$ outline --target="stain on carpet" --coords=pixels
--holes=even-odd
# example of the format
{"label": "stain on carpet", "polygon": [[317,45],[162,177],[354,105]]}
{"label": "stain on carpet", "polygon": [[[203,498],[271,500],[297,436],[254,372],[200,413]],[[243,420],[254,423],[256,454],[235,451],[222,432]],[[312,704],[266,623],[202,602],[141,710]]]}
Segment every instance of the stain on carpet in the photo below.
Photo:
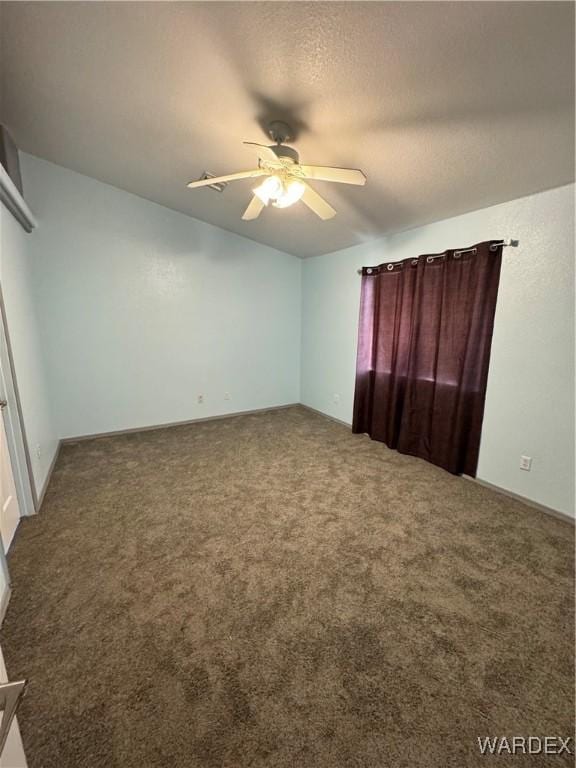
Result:
{"label": "stain on carpet", "polygon": [[11,679],[26,677],[31,681],[19,717],[30,768],[458,768],[491,764],[523,766],[574,765],[568,756],[481,757],[476,737],[573,734],[574,530],[571,525],[414,458],[401,455],[301,407],[64,445],[40,516],[22,521],[9,557],[14,592],[0,637]]}

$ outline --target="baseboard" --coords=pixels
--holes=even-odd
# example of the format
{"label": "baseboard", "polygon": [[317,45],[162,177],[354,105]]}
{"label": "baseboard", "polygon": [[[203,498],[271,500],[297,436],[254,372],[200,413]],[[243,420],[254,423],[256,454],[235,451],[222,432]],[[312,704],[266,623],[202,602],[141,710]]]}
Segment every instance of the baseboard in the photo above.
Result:
{"label": "baseboard", "polygon": [[[572,516],[541,504],[521,495],[515,493],[486,481],[471,477],[463,474],[462,478],[479,484],[501,494],[514,499],[565,522],[575,525],[576,521]],[[305,404],[301,403],[302,407],[323,417],[347,427],[351,429],[351,424],[323,412]]]}
{"label": "baseboard", "polygon": [[345,426],[349,429],[351,429],[351,425],[350,423],[323,412],[308,405],[301,403],[299,405],[304,408],[312,412],[339,424]]}
{"label": "baseboard", "polygon": [[[273,411],[281,410],[298,406],[347,428],[351,429],[351,424],[321,411],[303,403],[291,403],[284,405],[267,407],[187,420],[99,433],[88,434],[65,438],[60,440],[39,498],[37,511],[39,511],[47,489],[62,445],[88,440],[156,430],[230,418]],[[556,518],[574,525],[576,521],[571,516],[508,490],[483,480],[463,475],[462,478],[484,486],[496,492],[514,499]]]}
{"label": "baseboard", "polygon": [[513,499],[521,502],[538,510],[570,524],[575,525],[576,521],[573,517],[567,514],[541,504],[521,495],[486,481],[465,475],[462,475],[462,478],[473,482]]}
{"label": "baseboard", "polygon": [[241,411],[180,421],[111,431],[105,432],[74,436],[61,439],[60,444],[70,444],[82,441],[129,434],[152,431],[210,421],[213,421],[242,416],[286,409],[301,405],[298,403],[284,404],[286,405],[273,406],[257,409]]}
{"label": "baseboard", "polygon": [[266,408],[236,412],[214,416],[176,422],[165,423],[161,424],[86,435],[60,439],[57,444],[56,450],[40,493],[37,498],[36,513],[40,512],[62,445],[88,440],[120,435],[151,431],[190,424],[224,419],[244,415],[256,414],[261,413],[289,408],[299,405],[298,402],[279,406],[271,406]]}
{"label": "baseboard", "polygon": [[36,506],[36,514],[40,511],[56,464],[60,451],[63,440],[59,440],[57,444],[55,452],[49,467],[48,472],[39,495],[38,496]]}

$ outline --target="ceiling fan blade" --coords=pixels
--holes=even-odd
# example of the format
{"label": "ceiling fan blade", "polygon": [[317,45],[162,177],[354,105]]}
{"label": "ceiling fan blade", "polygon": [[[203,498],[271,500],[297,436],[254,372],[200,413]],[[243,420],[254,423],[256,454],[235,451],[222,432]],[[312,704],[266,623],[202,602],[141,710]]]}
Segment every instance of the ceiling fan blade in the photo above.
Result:
{"label": "ceiling fan blade", "polygon": [[362,171],[355,169],[336,168],[328,167],[305,165],[300,165],[299,167],[306,178],[317,180],[333,182],[356,185],[364,185],[366,182],[366,177]]}
{"label": "ceiling fan blade", "polygon": [[189,188],[197,188],[210,185],[216,183],[223,183],[246,178],[252,178],[268,174],[266,170],[258,168],[253,170],[237,172],[237,173],[217,177],[202,179],[190,182],[187,186]]}
{"label": "ceiling fan blade", "polygon": [[305,190],[300,200],[306,205],[317,215],[324,220],[332,219],[336,214],[335,209],[314,190],[304,182]]}
{"label": "ceiling fan blade", "polygon": [[241,218],[246,221],[254,220],[258,217],[265,206],[261,199],[255,194],[252,199],[247,208]]}
{"label": "ceiling fan blade", "polygon": [[268,163],[272,163],[281,164],[281,162],[276,154],[270,146],[257,143],[253,142],[246,142],[245,140],[244,144],[248,146],[255,147],[257,151],[259,158],[263,161]]}

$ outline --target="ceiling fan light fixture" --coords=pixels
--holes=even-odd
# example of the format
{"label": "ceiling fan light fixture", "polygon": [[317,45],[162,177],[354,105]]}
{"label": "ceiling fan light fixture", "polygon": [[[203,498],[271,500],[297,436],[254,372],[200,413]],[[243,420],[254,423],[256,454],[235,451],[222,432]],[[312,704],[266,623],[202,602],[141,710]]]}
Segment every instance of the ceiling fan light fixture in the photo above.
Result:
{"label": "ceiling fan light fixture", "polygon": [[249,170],[229,174],[217,177],[203,178],[192,181],[186,186],[191,189],[208,186],[223,185],[236,180],[259,178],[258,186],[253,189],[253,196],[242,216],[243,221],[252,221],[257,219],[265,208],[271,204],[278,208],[286,208],[300,201],[324,222],[336,216],[336,210],[311,186],[306,183],[307,180],[332,182],[360,186],[366,184],[366,177],[361,170],[345,168],[309,165],[304,165],[299,162],[299,155],[295,149],[284,144],[292,133],[286,124],[276,122],[271,127],[271,135],[277,145],[270,146],[253,142],[244,142],[245,145],[255,148],[258,158],[258,166]]}
{"label": "ceiling fan light fixture", "polygon": [[273,202],[273,205],[278,208],[285,208],[290,206],[299,201],[305,190],[305,184],[301,181],[297,179],[292,179],[285,187],[282,195]]}
{"label": "ceiling fan light fixture", "polygon": [[268,177],[256,188],[253,191],[265,205],[268,205],[271,200],[276,200],[284,193],[284,187],[280,178],[276,174]]}

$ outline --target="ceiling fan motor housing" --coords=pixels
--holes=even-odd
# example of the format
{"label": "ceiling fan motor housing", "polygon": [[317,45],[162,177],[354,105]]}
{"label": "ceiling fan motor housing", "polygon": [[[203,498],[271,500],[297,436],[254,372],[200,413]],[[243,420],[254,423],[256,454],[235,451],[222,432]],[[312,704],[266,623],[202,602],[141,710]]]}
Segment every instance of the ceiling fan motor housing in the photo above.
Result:
{"label": "ceiling fan motor housing", "polygon": [[294,163],[298,163],[299,159],[298,152],[294,149],[290,147],[283,145],[274,145],[269,148],[276,154],[278,158],[284,160],[286,159]]}
{"label": "ceiling fan motor housing", "polygon": [[292,141],[294,138],[294,133],[291,127],[283,121],[279,120],[274,120],[268,124],[268,134],[272,140],[278,144],[282,144],[288,141]]}
{"label": "ceiling fan motor housing", "polygon": [[269,203],[280,208],[289,207],[300,200],[322,220],[327,220],[336,215],[335,209],[304,180],[308,179],[363,186],[367,179],[360,169],[337,168],[299,164],[299,154],[293,147],[287,146],[284,142],[294,140],[294,135],[291,127],[279,120],[268,125],[269,136],[276,143],[270,146],[255,142],[246,141],[242,142],[254,149],[258,158],[258,167],[251,170],[215,177],[207,173],[200,179],[189,183],[188,188],[194,188],[208,186],[218,189],[231,181],[255,178],[265,176],[265,180],[253,191],[254,195],[242,217],[246,221],[255,220]]}

